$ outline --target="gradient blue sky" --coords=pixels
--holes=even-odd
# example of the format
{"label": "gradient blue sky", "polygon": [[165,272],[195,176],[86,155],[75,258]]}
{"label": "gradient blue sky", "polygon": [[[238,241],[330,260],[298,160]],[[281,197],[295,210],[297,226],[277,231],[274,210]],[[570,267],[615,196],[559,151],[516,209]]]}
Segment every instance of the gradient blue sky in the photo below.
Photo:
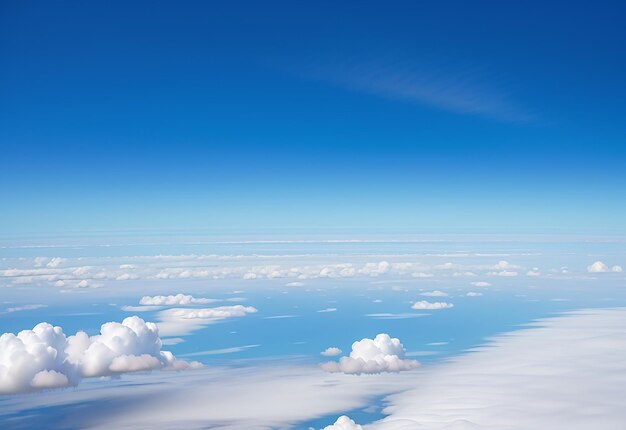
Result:
{"label": "gradient blue sky", "polygon": [[68,232],[195,229],[396,230],[419,232],[568,233],[626,234],[626,83],[626,4],[622,2],[371,2],[172,2],[152,1],[62,2],[4,1],[0,6],[0,200],[0,234],[4,236]]}

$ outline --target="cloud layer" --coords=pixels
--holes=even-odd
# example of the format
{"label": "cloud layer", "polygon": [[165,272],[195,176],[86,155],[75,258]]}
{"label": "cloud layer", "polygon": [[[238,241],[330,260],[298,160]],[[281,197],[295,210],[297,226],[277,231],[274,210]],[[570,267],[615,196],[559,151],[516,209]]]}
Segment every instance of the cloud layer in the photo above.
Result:
{"label": "cloud layer", "polygon": [[196,362],[189,363],[177,360],[170,352],[161,350],[162,345],[156,324],[144,322],[141,318],[135,316],[124,319],[122,323],[110,322],[101,325],[100,335],[90,336],[81,331],[67,338],[61,327],[56,327],[44,322],[38,324],[31,330],[24,330],[17,334],[7,333],[0,336],[0,394],[11,394],[49,388],[56,388],[77,385],[82,378],[106,376],[129,372],[167,368],[181,370],[202,366]]}
{"label": "cloud layer", "polygon": [[404,360],[405,350],[399,339],[395,338],[391,338],[388,334],[383,333],[378,335],[373,339],[365,338],[352,344],[352,350],[349,356],[340,357],[339,363],[333,361],[321,364],[321,368],[328,372],[335,373],[358,374],[375,374],[385,372],[396,372],[410,370],[419,367],[419,363],[414,360]]}

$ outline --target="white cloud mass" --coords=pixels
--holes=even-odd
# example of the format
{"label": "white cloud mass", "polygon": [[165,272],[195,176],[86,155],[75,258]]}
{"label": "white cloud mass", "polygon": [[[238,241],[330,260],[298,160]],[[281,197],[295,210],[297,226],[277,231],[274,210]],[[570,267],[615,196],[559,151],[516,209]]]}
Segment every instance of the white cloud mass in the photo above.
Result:
{"label": "white cloud mass", "polygon": [[355,421],[344,415],[339,417],[333,425],[326,426],[323,430],[362,430],[362,426],[355,423]]}
{"label": "white cloud mass", "polygon": [[134,316],[124,319],[122,323],[109,322],[102,325],[99,335],[89,336],[81,330],[72,336],[66,337],[61,327],[55,327],[47,323],[39,323],[31,330],[24,330],[17,334],[7,333],[0,336],[0,394],[11,394],[47,388],[56,388],[77,385],[82,378],[108,376],[128,372],[166,368],[182,370],[192,367],[201,367],[200,363],[179,361],[169,352],[160,350],[162,345],[157,327],[154,323],[147,323],[138,317]]}
{"label": "white cloud mass", "polygon": [[396,372],[415,369],[420,366],[416,360],[404,360],[405,350],[399,339],[395,338],[391,338],[388,334],[383,333],[378,335],[373,339],[365,338],[352,344],[352,350],[349,356],[345,356],[340,358],[339,362],[329,362],[321,364],[321,368],[328,372],[335,373],[358,374],[375,374],[385,372]]}
{"label": "white cloud mass", "polygon": [[453,303],[441,302],[430,302],[423,300],[414,303],[411,308],[415,310],[437,310],[446,309],[454,307]]}
{"label": "white cloud mass", "polygon": [[175,295],[171,295],[165,296],[161,295],[153,296],[145,296],[141,298],[139,304],[142,305],[162,306],[181,305],[204,304],[214,303],[213,302],[219,301],[215,299],[203,298],[196,298],[190,295],[177,294]]}
{"label": "white cloud mass", "polygon": [[429,292],[424,292],[420,294],[421,296],[430,297],[447,297],[449,294],[442,291],[436,290]]}
{"label": "white cloud mass", "polygon": [[341,354],[342,352],[342,350],[336,347],[329,347],[320,353],[320,355],[325,356],[337,356]]}
{"label": "white cloud mass", "polygon": [[590,273],[599,273],[608,272],[609,268],[601,261],[596,261],[587,267],[587,271]]}

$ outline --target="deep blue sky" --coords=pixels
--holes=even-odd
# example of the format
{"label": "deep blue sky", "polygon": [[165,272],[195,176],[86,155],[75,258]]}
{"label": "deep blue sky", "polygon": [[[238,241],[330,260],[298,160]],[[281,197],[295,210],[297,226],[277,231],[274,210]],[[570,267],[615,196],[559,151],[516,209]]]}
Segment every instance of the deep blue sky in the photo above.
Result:
{"label": "deep blue sky", "polygon": [[0,235],[77,231],[204,229],[396,229],[417,232],[556,232],[626,234],[626,34],[624,2],[361,2],[208,2],[112,1],[40,2],[8,0],[0,4]]}

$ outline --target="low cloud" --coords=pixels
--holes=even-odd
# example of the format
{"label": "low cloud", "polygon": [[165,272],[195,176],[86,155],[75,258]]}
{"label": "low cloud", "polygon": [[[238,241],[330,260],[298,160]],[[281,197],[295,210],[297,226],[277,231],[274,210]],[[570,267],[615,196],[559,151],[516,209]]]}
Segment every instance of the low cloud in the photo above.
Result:
{"label": "low cloud", "polygon": [[355,421],[344,415],[338,418],[334,424],[325,427],[323,430],[362,430],[362,426],[355,423]]}
{"label": "low cloud", "polygon": [[161,351],[162,344],[157,327],[154,323],[147,323],[139,317],[134,316],[124,319],[122,323],[110,322],[101,325],[100,335],[88,336],[83,330],[67,338],[62,328],[45,323],[38,324],[31,330],[24,330],[17,334],[7,333],[0,336],[0,394],[9,394],[77,385],[82,378],[108,376],[129,372],[159,369],[170,369],[181,370],[201,367],[201,363],[179,361],[168,351]]}
{"label": "low cloud", "polygon": [[419,363],[414,360],[404,360],[405,349],[398,338],[392,338],[387,334],[383,333],[378,335],[373,339],[365,338],[352,344],[352,349],[349,356],[345,356],[340,358],[339,362],[329,362],[321,364],[321,368],[326,371],[332,373],[359,374],[376,374],[386,372],[396,372],[410,370],[419,367]]}
{"label": "low cloud", "polygon": [[453,303],[441,302],[430,302],[423,300],[414,303],[411,308],[415,310],[437,310],[446,309],[454,307]]}
{"label": "low cloud", "polygon": [[336,347],[329,347],[320,353],[320,355],[325,356],[337,356],[341,354],[342,352],[342,350]]}
{"label": "low cloud", "polygon": [[223,306],[212,308],[203,308],[199,309],[193,308],[178,308],[166,309],[158,313],[158,324],[161,334],[165,336],[180,336],[188,334],[209,324],[222,320],[235,317],[242,317],[248,314],[256,313],[257,309],[251,306],[236,305],[232,306]]}

